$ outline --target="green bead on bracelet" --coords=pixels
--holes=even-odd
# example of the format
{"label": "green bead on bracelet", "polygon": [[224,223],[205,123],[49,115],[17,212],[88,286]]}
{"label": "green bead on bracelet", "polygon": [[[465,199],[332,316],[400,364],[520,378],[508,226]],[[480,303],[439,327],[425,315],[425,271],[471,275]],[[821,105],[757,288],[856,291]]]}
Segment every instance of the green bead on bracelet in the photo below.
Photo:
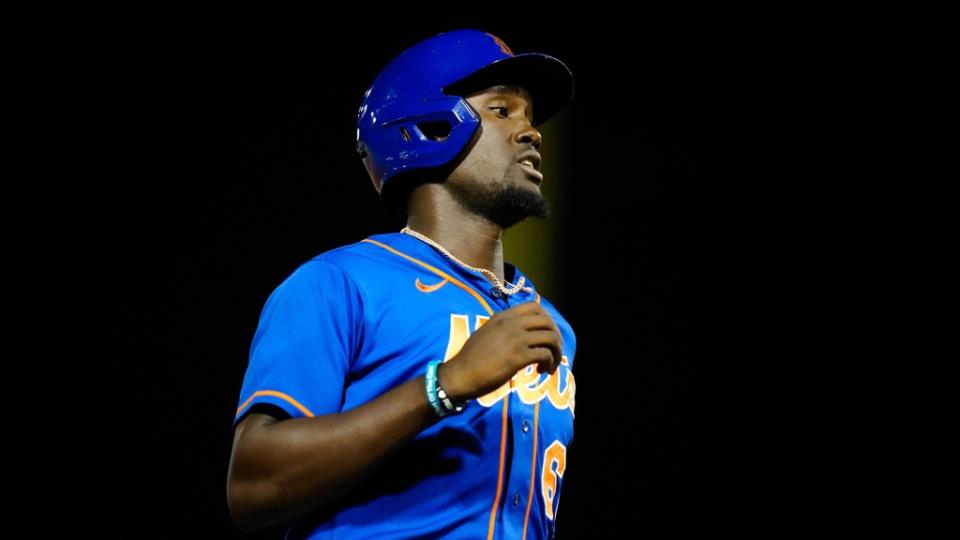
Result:
{"label": "green bead on bracelet", "polygon": [[464,405],[453,400],[444,389],[438,378],[438,366],[441,362],[438,360],[432,360],[427,366],[425,381],[425,388],[428,400],[430,404],[438,416],[444,417],[452,413],[458,413],[462,412]]}

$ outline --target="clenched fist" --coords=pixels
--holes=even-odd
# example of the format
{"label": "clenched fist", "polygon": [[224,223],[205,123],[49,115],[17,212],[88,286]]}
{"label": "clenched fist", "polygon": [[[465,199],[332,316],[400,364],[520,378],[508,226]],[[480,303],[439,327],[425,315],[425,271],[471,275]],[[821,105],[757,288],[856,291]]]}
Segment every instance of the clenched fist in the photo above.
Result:
{"label": "clenched fist", "polygon": [[449,394],[459,400],[475,399],[500,387],[524,367],[537,362],[539,373],[553,373],[562,361],[562,337],[553,319],[541,305],[535,302],[527,302],[495,314],[482,326],[471,335],[458,354],[438,367],[438,376]]}

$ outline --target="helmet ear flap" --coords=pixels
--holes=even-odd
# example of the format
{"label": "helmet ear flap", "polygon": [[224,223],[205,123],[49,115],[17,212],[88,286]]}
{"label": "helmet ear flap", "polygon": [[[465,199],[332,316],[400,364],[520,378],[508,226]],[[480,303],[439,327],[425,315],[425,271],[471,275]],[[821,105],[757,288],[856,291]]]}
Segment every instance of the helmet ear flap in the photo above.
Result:
{"label": "helmet ear flap", "polygon": [[377,117],[376,125],[362,127],[359,131],[358,152],[367,155],[363,160],[378,192],[395,177],[415,169],[434,170],[453,161],[464,150],[480,123],[479,118],[464,100],[457,96],[445,96],[440,99],[428,100],[412,104],[408,103],[402,108],[391,103],[370,112],[369,117]]}
{"label": "helmet ear flap", "polygon": [[[379,191],[382,205],[385,209],[401,214],[406,214],[410,196],[418,186],[427,183],[443,183],[453,170],[457,168],[476,143],[482,130],[479,120],[467,122],[462,122],[454,126],[446,123],[450,128],[449,136],[445,140],[431,141],[435,144],[452,144],[461,149],[453,158],[446,162],[431,168],[410,168],[390,175],[389,181],[385,181]],[[458,142],[463,136],[467,136],[465,144]],[[458,140],[451,141],[450,137],[454,137]],[[422,124],[415,124],[422,128]],[[441,130],[446,128],[436,127]]]}
{"label": "helmet ear flap", "polygon": [[445,140],[449,137],[453,127],[448,120],[441,120],[439,121],[427,121],[416,124],[417,129],[425,139],[437,142],[441,142]]}

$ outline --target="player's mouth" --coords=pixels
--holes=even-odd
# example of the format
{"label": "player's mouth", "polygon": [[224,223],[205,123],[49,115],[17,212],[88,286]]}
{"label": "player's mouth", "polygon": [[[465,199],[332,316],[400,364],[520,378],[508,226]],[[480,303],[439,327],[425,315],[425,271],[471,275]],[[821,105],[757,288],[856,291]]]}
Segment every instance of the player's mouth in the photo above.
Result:
{"label": "player's mouth", "polygon": [[541,158],[539,153],[535,151],[528,151],[521,155],[517,162],[526,171],[528,175],[532,177],[537,185],[540,185],[543,181],[543,176],[539,169],[541,161]]}

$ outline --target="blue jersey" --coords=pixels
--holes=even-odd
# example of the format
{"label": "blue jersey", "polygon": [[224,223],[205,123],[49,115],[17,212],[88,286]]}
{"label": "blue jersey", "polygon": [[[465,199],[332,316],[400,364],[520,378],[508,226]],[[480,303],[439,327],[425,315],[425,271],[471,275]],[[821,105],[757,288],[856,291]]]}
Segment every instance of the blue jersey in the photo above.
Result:
{"label": "blue jersey", "polygon": [[[428,361],[453,359],[469,337],[495,313],[525,302],[539,302],[555,320],[563,338],[563,361],[554,374],[537,374],[535,364],[524,368],[499,389],[469,402],[462,413],[442,418],[414,438],[346,498],[292,524],[286,538],[339,539],[349,538],[540,539],[553,536],[574,422],[575,384],[572,372],[576,342],[571,326],[526,278],[529,289],[504,296],[483,276],[459,266],[433,247],[412,236],[395,232],[376,235],[323,253],[301,265],[275,289],[266,302],[255,333],[234,425],[258,402],[279,407],[295,418],[343,412],[363,405],[398,385],[424,374]],[[524,275],[508,262],[515,283]]]}

